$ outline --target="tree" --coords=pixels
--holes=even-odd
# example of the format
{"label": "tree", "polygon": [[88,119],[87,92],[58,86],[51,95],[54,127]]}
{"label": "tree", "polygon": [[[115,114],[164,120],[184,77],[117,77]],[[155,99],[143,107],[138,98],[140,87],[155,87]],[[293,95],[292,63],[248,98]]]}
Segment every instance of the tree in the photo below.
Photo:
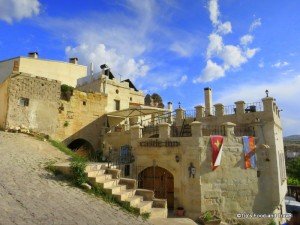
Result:
{"label": "tree", "polygon": [[151,94],[153,95],[147,94],[145,97],[145,105],[155,107],[164,108],[163,100],[162,99],[160,95],[156,93]]}

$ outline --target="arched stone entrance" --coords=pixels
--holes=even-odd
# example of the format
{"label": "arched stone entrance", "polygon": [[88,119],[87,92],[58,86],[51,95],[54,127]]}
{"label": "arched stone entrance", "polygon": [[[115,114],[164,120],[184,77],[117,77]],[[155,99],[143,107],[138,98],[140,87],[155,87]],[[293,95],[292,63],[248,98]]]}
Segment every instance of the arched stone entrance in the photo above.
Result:
{"label": "arched stone entrance", "polygon": [[76,154],[90,158],[93,152],[94,152],[94,148],[93,148],[92,144],[84,139],[79,138],[72,141],[68,146],[72,151],[76,152]]}
{"label": "arched stone entrance", "polygon": [[139,188],[153,190],[155,194],[155,197],[158,198],[167,199],[168,206],[169,210],[174,208],[174,178],[172,174],[167,170],[161,167],[156,166],[152,166],[145,169],[139,173],[139,180],[138,178],[139,183],[138,184]]}

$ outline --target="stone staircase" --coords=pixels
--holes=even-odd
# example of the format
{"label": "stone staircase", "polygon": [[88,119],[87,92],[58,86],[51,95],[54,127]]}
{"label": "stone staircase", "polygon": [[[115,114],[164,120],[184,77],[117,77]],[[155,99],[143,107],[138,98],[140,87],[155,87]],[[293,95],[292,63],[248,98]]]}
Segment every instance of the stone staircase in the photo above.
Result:
{"label": "stone staircase", "polygon": [[[167,201],[163,199],[156,199],[154,196],[154,192],[150,190],[142,189],[137,189],[137,181],[134,179],[120,178],[120,173],[121,171],[115,168],[108,168],[107,163],[91,163],[86,166],[86,172],[89,182],[92,186],[100,186],[106,193],[114,196],[118,200],[122,202],[128,202],[130,206],[138,209],[140,214],[145,213],[150,213],[150,218],[167,218],[168,211],[167,206]],[[61,164],[55,164],[56,169],[60,171],[65,174],[70,174],[70,167],[69,163],[65,163]]]}

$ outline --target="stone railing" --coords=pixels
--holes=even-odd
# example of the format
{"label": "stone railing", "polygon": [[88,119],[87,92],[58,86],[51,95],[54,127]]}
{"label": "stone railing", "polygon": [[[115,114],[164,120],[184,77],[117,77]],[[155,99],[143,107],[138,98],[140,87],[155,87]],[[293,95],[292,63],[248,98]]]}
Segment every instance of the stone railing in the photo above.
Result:
{"label": "stone railing", "polygon": [[217,126],[203,125],[200,121],[195,121],[188,125],[190,130],[190,135],[180,135],[181,128],[180,126],[172,125],[165,123],[159,124],[150,128],[151,127],[143,128],[142,126],[138,125],[131,127],[131,139],[138,139],[146,136],[150,137],[161,138],[180,137],[178,138],[193,137],[198,137],[214,135],[231,136],[255,136],[254,127],[246,125],[242,125],[236,126],[236,124],[229,122],[227,122]]}

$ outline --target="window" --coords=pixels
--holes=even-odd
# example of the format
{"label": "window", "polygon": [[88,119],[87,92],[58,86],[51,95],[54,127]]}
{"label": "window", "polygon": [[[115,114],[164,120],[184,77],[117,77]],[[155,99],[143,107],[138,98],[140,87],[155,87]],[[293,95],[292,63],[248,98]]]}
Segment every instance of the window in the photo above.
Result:
{"label": "window", "polygon": [[120,100],[114,100],[115,102],[115,110],[120,110]]}
{"label": "window", "polygon": [[132,97],[130,97],[130,101],[132,101]]}
{"label": "window", "polygon": [[117,90],[116,88],[116,94],[120,93],[119,92],[118,88]]}
{"label": "window", "polygon": [[86,101],[83,101],[83,105],[86,106]]}
{"label": "window", "polygon": [[30,99],[21,97],[19,100],[19,105],[23,107],[29,106],[29,100]]}

